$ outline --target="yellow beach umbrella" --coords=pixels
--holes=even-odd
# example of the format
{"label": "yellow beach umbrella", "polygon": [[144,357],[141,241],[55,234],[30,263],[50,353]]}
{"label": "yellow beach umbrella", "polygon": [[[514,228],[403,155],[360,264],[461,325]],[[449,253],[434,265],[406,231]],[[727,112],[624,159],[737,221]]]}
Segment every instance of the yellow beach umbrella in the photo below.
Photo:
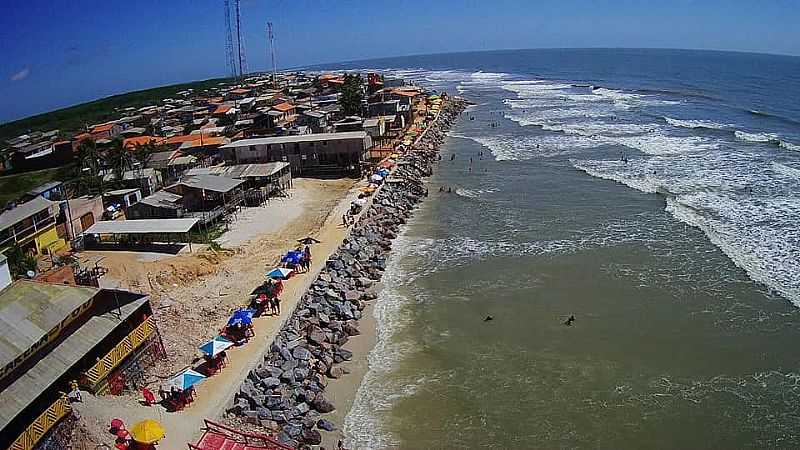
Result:
{"label": "yellow beach umbrella", "polygon": [[134,441],[145,444],[153,444],[164,438],[165,434],[165,430],[158,421],[150,419],[146,419],[134,425],[129,431],[131,436]]}

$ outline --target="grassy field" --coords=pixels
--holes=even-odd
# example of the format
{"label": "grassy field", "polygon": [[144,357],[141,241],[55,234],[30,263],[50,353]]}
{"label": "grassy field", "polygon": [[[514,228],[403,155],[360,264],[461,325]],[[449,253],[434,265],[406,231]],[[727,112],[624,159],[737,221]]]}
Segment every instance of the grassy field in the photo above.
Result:
{"label": "grassy field", "polygon": [[69,179],[72,171],[72,166],[66,166],[62,167],[0,177],[0,207],[4,207],[7,202],[15,200],[33,188],[45,183],[56,180],[61,181]]}
{"label": "grassy field", "polygon": [[220,78],[166,86],[116,95],[54,111],[37,115],[0,125],[0,142],[31,131],[46,131],[57,129],[69,133],[77,131],[87,124],[99,123],[120,117],[119,110],[130,107],[138,108],[155,104],[162,99],[172,97],[178,92],[191,88],[197,91],[215,87],[219,84],[230,82],[230,79]]}

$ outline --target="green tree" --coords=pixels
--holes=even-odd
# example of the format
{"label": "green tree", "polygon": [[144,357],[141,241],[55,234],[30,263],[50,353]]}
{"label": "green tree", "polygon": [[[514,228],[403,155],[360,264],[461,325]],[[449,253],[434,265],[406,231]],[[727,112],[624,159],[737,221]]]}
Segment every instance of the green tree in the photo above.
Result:
{"label": "green tree", "polygon": [[112,142],[110,147],[104,154],[105,165],[110,168],[113,175],[115,184],[119,184],[123,179],[125,172],[133,169],[133,163],[134,159],[130,150],[124,147],[122,139],[117,138]]}
{"label": "green tree", "polygon": [[78,147],[77,163],[76,168],[76,177],[79,192],[89,192],[97,185],[99,180],[100,185],[102,185],[102,180],[99,176],[101,171],[101,159],[95,141],[91,139],[86,139],[81,142]]}
{"label": "green tree", "polygon": [[32,254],[23,252],[19,246],[16,245],[10,248],[5,254],[8,260],[9,269],[13,276],[18,277],[25,276],[28,271],[37,271],[37,260]]}
{"label": "green tree", "polygon": [[345,115],[361,115],[362,110],[361,106],[363,97],[362,85],[363,85],[362,79],[360,74],[345,74],[344,79],[344,83],[341,89],[341,95],[339,100],[342,110]]}

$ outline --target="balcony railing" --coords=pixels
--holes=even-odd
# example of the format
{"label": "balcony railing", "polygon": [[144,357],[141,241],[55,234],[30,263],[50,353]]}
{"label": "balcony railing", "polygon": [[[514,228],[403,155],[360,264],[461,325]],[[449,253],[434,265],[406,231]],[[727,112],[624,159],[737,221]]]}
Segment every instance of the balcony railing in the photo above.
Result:
{"label": "balcony railing", "polygon": [[94,389],[97,385],[103,379],[130,354],[152,335],[156,328],[153,316],[150,316],[120,342],[91,368],[85,372],[85,382],[89,388]]}
{"label": "balcony railing", "polygon": [[71,408],[65,394],[61,394],[63,395],[58,399],[33,422],[25,430],[14,442],[9,448],[11,450],[31,450],[54,425],[66,415],[71,412]]}

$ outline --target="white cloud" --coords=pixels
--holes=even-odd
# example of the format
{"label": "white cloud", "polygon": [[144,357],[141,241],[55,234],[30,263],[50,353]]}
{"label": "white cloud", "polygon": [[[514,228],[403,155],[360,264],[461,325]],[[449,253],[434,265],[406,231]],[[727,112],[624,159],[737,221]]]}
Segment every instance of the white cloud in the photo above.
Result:
{"label": "white cloud", "polygon": [[10,81],[19,81],[23,80],[28,77],[30,73],[30,68],[26,67],[21,70],[20,71],[15,73],[10,77]]}

